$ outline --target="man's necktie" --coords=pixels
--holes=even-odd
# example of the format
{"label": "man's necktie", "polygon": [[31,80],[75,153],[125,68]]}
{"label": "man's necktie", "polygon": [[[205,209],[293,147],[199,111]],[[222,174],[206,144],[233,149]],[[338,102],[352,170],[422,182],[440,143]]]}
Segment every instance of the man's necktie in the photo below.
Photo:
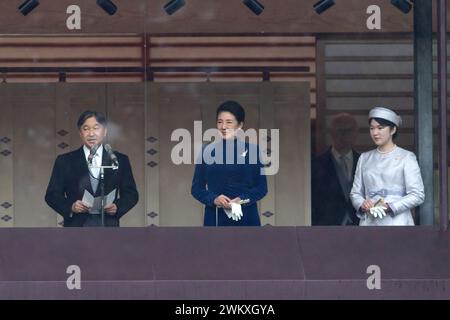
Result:
{"label": "man's necktie", "polygon": [[343,171],[345,179],[346,179],[348,183],[351,179],[350,178],[349,172],[349,169],[347,165],[347,163],[345,159],[345,156],[341,155],[340,157],[341,161],[341,167]]}
{"label": "man's necktie", "polygon": [[[96,168],[92,168],[90,171],[90,177],[92,189],[95,195],[95,193],[96,193],[99,181],[98,180],[98,171],[100,171]],[[95,166],[94,167],[98,165],[97,162],[98,155],[95,155],[93,158],[92,162],[92,166]]]}

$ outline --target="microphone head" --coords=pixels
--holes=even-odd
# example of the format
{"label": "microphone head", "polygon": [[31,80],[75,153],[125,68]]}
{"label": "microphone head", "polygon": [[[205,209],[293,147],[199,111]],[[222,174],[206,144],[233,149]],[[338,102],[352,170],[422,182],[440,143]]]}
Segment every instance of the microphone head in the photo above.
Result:
{"label": "microphone head", "polygon": [[117,157],[113,151],[112,148],[109,144],[105,144],[104,147],[104,148],[109,155],[114,165],[118,166],[118,161]]}

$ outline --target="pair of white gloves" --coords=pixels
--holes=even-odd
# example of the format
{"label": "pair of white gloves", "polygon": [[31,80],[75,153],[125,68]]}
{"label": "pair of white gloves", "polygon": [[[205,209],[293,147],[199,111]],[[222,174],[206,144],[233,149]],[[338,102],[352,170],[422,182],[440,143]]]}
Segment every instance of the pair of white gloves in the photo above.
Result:
{"label": "pair of white gloves", "polygon": [[224,207],[224,210],[228,217],[229,218],[235,221],[239,221],[242,217],[243,216],[242,207],[240,203],[231,202],[231,209],[225,209]]}
{"label": "pair of white gloves", "polygon": [[386,216],[386,213],[383,207],[381,206],[375,206],[371,208],[370,207],[369,211],[373,216],[373,217],[377,218],[382,218]]}

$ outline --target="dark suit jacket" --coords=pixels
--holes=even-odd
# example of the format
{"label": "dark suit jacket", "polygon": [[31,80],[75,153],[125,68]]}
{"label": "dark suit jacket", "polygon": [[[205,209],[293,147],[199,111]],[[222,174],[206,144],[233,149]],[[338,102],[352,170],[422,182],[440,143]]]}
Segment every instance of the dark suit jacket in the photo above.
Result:
{"label": "dark suit jacket", "polygon": [[[83,148],[82,147],[77,150],[58,156],[55,162],[50,180],[45,197],[47,204],[63,217],[65,227],[82,227],[89,214],[80,214],[72,213],[71,208],[73,203],[78,200],[82,200],[85,189],[94,195],[89,176],[88,168]],[[117,188],[116,198],[114,202],[118,209],[117,213],[112,216],[105,213],[105,226],[119,226],[119,219],[133,207],[135,206],[138,200],[138,194],[132,172],[131,166],[127,156],[118,152],[115,152],[119,162],[119,169],[115,170],[109,169],[105,169],[105,195],[109,194],[114,188]],[[111,160],[107,152],[103,151],[102,165],[111,165]],[[100,185],[95,195],[100,196]]]}
{"label": "dark suit jacket", "polygon": [[[345,196],[339,180],[333,160],[333,156],[330,148],[325,152],[313,160],[312,165],[311,177],[312,181],[312,225],[341,225],[347,210],[351,213],[352,225],[359,225],[359,221],[349,198],[348,201]],[[352,177],[354,175],[359,157],[359,153],[353,151],[353,160]]]}

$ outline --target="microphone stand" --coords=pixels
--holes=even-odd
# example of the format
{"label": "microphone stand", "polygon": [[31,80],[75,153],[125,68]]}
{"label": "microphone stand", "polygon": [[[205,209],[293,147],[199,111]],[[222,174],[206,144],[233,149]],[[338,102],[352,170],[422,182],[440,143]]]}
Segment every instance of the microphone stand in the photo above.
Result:
{"label": "microphone stand", "polygon": [[105,201],[104,182],[104,168],[102,165],[100,168],[100,173],[99,177],[100,177],[99,183],[101,195],[101,212],[100,210],[101,218],[101,226],[103,227],[105,226],[104,221],[104,209]]}

